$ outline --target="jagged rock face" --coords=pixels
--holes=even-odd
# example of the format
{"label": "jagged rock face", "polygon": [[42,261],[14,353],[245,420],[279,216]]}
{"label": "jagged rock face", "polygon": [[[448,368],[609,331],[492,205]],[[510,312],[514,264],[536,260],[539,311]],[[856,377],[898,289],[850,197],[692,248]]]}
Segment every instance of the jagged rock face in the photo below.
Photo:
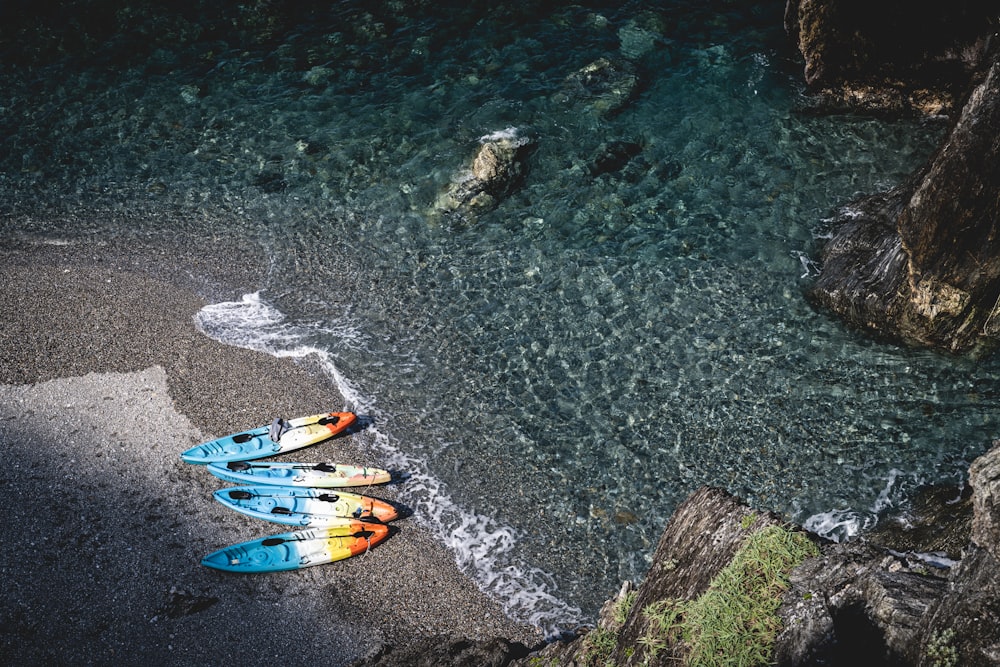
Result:
{"label": "jagged rock face", "polygon": [[969,482],[973,497],[972,544],[967,541],[959,562],[949,570],[926,565],[920,554],[900,553],[903,547],[883,543],[883,548],[861,541],[838,545],[826,545],[820,558],[808,560],[791,575],[792,585],[782,606],[784,629],[776,641],[775,658],[779,665],[847,664],[881,660],[878,664],[919,665],[995,665],[1000,663],[1000,562],[995,555],[1000,552],[1000,440],[991,451],[977,459],[970,468]]}
{"label": "jagged rock face", "polygon": [[943,653],[956,657],[952,664],[967,666],[1000,665],[1000,439],[989,451],[976,459],[969,468],[969,485],[972,490],[973,512],[971,542],[964,551],[960,563],[951,571],[947,592],[936,600],[924,617],[919,630],[922,639],[918,649],[911,653],[912,664],[930,667],[944,662],[935,658]]}
{"label": "jagged rock face", "polygon": [[[1000,662],[1000,562],[989,551],[970,545],[959,564],[951,574],[946,593],[938,598],[925,614],[917,632],[918,639],[908,652],[909,664],[925,667],[937,667],[948,664],[964,667],[996,667]],[[947,656],[953,656],[953,661],[947,662]]]}
{"label": "jagged rock face", "polygon": [[870,664],[908,664],[905,656],[920,640],[921,620],[928,609],[946,590],[947,583],[943,575],[924,574],[918,560],[913,563],[862,543],[845,545],[831,544],[823,546],[821,557],[808,560],[791,574],[791,589],[785,596],[781,611],[783,629],[776,641],[774,659],[778,665],[846,664],[854,660]]}
{"label": "jagged rock face", "polygon": [[822,252],[823,269],[810,294],[816,302],[840,314],[851,323],[895,339],[960,352],[995,341],[1000,333],[1000,118],[1000,53],[996,53],[985,79],[974,89],[947,139],[929,164],[912,182],[892,192],[873,196],[846,208],[839,227]]}
{"label": "jagged rock face", "polygon": [[[971,327],[981,329],[986,324],[1000,293],[1000,151],[1000,62],[998,58],[983,83],[974,90],[950,136],[933,160],[925,176],[921,179],[899,219],[898,226],[903,245],[909,257],[909,281],[915,313],[927,319],[929,328],[941,314],[954,323],[958,331]],[[1000,322],[992,323],[993,332],[1000,331]]]}
{"label": "jagged rock face", "polygon": [[969,483],[973,490],[973,505],[974,511],[971,541],[987,550],[996,559],[1000,562],[1000,440],[996,440],[991,450],[974,461],[969,471]]}
{"label": "jagged rock face", "polygon": [[821,106],[870,111],[895,112],[914,112],[933,115],[951,112],[959,105],[972,73],[981,68],[988,43],[990,20],[997,17],[997,9],[977,0],[955,0],[951,2],[915,3],[910,0],[881,0],[874,2],[859,0],[787,0],[785,14],[785,28],[797,45],[805,61],[805,79]]}

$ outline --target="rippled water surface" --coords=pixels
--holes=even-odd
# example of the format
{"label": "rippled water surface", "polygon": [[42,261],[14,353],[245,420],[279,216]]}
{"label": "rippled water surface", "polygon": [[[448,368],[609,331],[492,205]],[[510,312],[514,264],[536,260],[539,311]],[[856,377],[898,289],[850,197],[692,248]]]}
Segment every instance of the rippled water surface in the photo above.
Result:
{"label": "rippled water surface", "polygon": [[[33,68],[4,67],[0,115],[0,226],[7,238],[141,237],[188,243],[205,235],[241,235],[267,248],[266,289],[201,313],[200,326],[219,339],[287,355],[319,354],[352,405],[375,419],[366,437],[381,458],[411,473],[406,498],[476,580],[504,601],[511,613],[552,629],[590,617],[623,578],[640,578],[672,508],[701,483],[722,486],[752,503],[841,538],[871,524],[923,483],[956,482],[994,435],[998,365],[900,349],[859,336],[805,302],[824,219],[853,197],[895,186],[926,159],[942,135],[941,125],[804,113],[799,63],[781,31],[781,3],[663,2],[573,5],[551,10],[392,4],[368,12],[342,2],[316,21],[250,44],[220,38],[160,46],[130,58],[63,59]],[[433,214],[436,197],[470,164],[483,136],[510,128],[535,140],[522,184],[496,208],[474,220]],[[623,107],[606,110],[608,97],[567,95],[567,78],[602,57],[634,70],[639,84]],[[595,174],[595,159],[617,141],[636,153],[619,167]]]}

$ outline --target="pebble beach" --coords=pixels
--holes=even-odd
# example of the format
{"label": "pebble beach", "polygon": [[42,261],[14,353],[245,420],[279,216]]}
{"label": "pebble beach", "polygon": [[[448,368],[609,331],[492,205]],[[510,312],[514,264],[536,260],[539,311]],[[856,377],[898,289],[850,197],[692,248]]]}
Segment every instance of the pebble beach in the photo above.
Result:
{"label": "pebble beach", "polygon": [[[278,660],[341,666],[377,653],[384,644],[404,646],[419,638],[453,635],[475,638],[506,637],[533,646],[542,640],[537,629],[509,620],[499,606],[458,569],[451,553],[420,527],[418,516],[403,516],[393,537],[361,557],[295,572],[256,576],[231,575],[202,567],[198,561],[211,550],[285,529],[231,512],[212,501],[211,492],[226,485],[198,467],[182,463],[178,453],[202,441],[287,417],[344,409],[344,399],[304,360],[297,362],[217,343],[198,331],[192,318],[207,300],[227,294],[226,278],[251,279],[254,257],[185,273],[183,251],[128,246],[8,242],[0,246],[0,307],[7,317],[0,331],[0,442],[5,462],[0,489],[7,510],[0,519],[5,544],[0,581],[0,660],[5,664],[271,664]],[[373,455],[349,435],[282,458],[380,465]],[[398,483],[365,491],[392,502]],[[212,249],[200,246],[197,261],[211,263]]]}

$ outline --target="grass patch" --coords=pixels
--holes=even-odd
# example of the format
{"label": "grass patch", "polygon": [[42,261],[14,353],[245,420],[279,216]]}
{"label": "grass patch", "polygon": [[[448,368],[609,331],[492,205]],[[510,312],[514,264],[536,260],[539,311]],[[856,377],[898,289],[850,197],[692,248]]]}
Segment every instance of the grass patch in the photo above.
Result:
{"label": "grass patch", "polygon": [[780,526],[771,526],[752,534],[729,563],[713,580],[705,593],[694,601],[662,600],[643,609],[647,622],[647,632],[639,641],[648,662],[655,659],[658,653],[669,646],[683,645],[683,664],[701,667],[750,666],[767,664],[771,656],[774,640],[782,625],[777,613],[782,597],[788,586],[788,573],[807,557],[818,555],[818,549],[803,533],[790,531]]}
{"label": "grass patch", "polygon": [[585,651],[585,664],[589,666],[597,666],[608,665],[613,651],[617,644],[618,633],[627,618],[637,596],[637,591],[631,590],[618,599],[612,611],[610,627],[593,629],[584,637]]}

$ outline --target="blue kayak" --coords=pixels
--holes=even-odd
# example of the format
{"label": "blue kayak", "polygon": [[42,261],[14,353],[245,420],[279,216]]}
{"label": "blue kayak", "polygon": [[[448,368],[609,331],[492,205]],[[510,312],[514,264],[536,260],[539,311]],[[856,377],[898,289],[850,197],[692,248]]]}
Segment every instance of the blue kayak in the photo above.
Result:
{"label": "blue kayak", "polygon": [[273,424],[227,436],[194,446],[181,454],[182,461],[193,464],[222,463],[257,459],[296,450],[328,439],[348,428],[356,419],[356,414],[349,412],[326,413],[293,419],[287,421],[278,419]]}

